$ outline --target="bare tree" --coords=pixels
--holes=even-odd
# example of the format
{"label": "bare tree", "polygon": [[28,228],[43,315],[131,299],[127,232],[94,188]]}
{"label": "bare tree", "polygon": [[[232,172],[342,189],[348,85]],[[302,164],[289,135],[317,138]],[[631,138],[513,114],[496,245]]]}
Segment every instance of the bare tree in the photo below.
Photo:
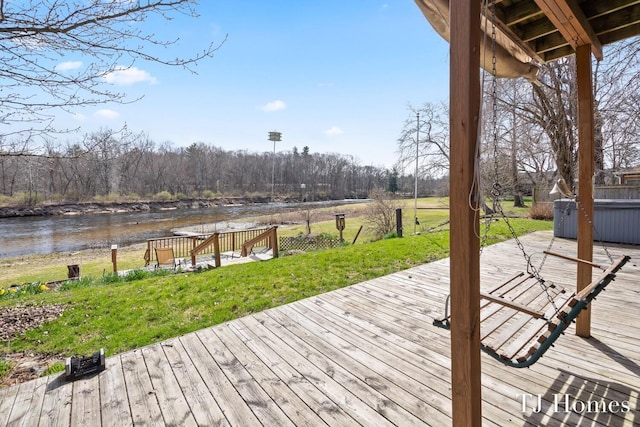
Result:
{"label": "bare tree", "polygon": [[[178,15],[197,18],[196,0],[65,0],[26,0],[22,1],[0,1],[0,100],[2,107],[0,111],[0,124],[7,125],[0,141],[0,155],[41,154],[33,138],[62,131],[53,127],[54,114],[59,110],[72,111],[74,107],[113,102],[130,102],[125,93],[113,91],[107,83],[111,74],[132,67],[140,60],[192,70],[191,66],[205,58],[211,57],[223,42],[205,42],[200,51],[184,57],[164,57],[160,54],[164,49],[178,44],[179,39],[165,38],[141,30],[143,22],[158,18],[169,20]],[[65,57],[89,59],[86,65],[81,62],[65,62]],[[165,50],[167,56],[174,54],[171,50]],[[20,142],[8,143],[12,137]]]}
{"label": "bare tree", "polygon": [[638,42],[640,38],[636,37],[612,45],[603,61],[597,62],[594,67],[595,147],[595,154],[596,184],[605,184],[606,168],[615,170],[636,165],[640,160],[640,139],[638,135],[640,131],[640,125],[638,121],[640,110],[638,93],[640,89],[640,48]]}
{"label": "bare tree", "polygon": [[[403,125],[401,133],[398,139],[399,169],[404,171],[404,167],[414,166],[417,154],[419,167],[418,176],[423,177],[438,176],[447,173],[449,168],[449,136],[448,109],[444,103],[425,103],[422,107],[418,108],[408,105],[409,114]],[[417,116],[418,112],[420,116],[419,124]]]}

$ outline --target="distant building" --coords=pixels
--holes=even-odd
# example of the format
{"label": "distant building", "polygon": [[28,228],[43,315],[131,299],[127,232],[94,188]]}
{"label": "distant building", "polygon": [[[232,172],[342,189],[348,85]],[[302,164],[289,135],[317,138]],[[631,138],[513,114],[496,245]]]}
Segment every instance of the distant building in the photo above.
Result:
{"label": "distant building", "polygon": [[618,185],[625,185],[632,186],[636,185],[640,186],[640,166],[636,167],[630,168],[614,172],[614,174],[618,179]]}

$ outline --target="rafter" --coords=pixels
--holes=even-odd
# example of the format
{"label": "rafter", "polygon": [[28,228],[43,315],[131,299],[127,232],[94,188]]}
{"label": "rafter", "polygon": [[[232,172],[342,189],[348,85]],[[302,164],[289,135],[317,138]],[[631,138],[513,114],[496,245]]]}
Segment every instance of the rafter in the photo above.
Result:
{"label": "rafter", "polygon": [[577,0],[535,0],[535,2],[542,11],[560,32],[569,44],[575,49],[579,46],[587,45],[591,45],[591,50],[597,59],[601,60],[603,56],[602,49],[602,45],[595,32],[577,3]]}

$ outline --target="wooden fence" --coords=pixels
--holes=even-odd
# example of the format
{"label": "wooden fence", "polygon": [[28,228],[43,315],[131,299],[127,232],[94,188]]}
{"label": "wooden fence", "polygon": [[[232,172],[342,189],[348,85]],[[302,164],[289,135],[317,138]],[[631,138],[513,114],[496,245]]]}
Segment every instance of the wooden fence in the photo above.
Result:
{"label": "wooden fence", "polygon": [[[155,247],[169,247],[173,248],[175,258],[190,258],[192,250],[212,235],[208,234],[200,234],[191,236],[174,236],[147,240],[147,248],[144,257],[146,266],[155,260]],[[243,243],[260,235],[270,229],[266,228],[256,229],[219,233],[218,238],[220,252],[236,252],[241,250]],[[201,249],[199,255],[210,255],[216,253],[213,244]],[[254,247],[267,247],[267,242],[258,242]]]}

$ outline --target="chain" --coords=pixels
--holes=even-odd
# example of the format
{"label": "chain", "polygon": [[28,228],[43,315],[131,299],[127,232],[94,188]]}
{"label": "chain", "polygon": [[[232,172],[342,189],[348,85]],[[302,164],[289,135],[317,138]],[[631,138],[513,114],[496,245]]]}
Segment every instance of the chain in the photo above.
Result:
{"label": "chain", "polygon": [[[497,42],[496,31],[496,3],[494,0],[491,7],[491,20],[492,28],[491,32],[492,50],[492,121],[493,140],[494,180],[491,191],[494,210],[503,218],[508,228],[510,233],[527,262],[527,273],[534,277],[545,293],[548,300],[551,304],[557,314],[559,310],[550,294],[545,280],[541,277],[539,272],[533,264],[515,230],[503,210],[500,199],[502,192],[502,186],[499,182],[499,162],[497,112],[497,65],[496,46]],[[486,234],[488,234],[489,225],[486,226]],[[488,224],[490,224],[491,218],[488,218]]]}
{"label": "chain", "polygon": [[[547,251],[543,251],[543,256],[540,264],[538,267],[538,271],[542,271],[545,263],[548,257],[547,252],[551,251],[556,239],[555,232],[554,229],[554,233],[546,250]],[[563,229],[565,218],[569,213],[570,209],[570,205],[571,204],[567,203],[563,212],[560,219],[560,223],[559,228]]]}
{"label": "chain", "polygon": [[[492,68],[491,72],[492,76],[491,96],[492,104],[492,129],[494,169],[494,183],[491,190],[493,206],[495,208],[500,191],[498,180],[499,171],[498,156],[498,143],[497,120],[497,90],[496,47],[496,34],[495,25],[496,19],[495,2],[492,2],[491,9],[491,23],[492,27],[491,36],[492,64]],[[493,215],[486,215],[484,226],[484,232],[480,244],[480,255],[481,255],[488,239],[491,225],[493,219]]]}
{"label": "chain", "polygon": [[599,241],[601,245],[604,250],[606,255],[612,264],[614,260],[603,240],[600,236],[596,227],[590,216],[586,211],[582,203],[581,204],[576,196],[575,201],[576,205],[578,206],[581,212],[588,222],[592,229],[594,233],[595,240]]}
{"label": "chain", "polygon": [[501,215],[508,228],[511,235],[515,241],[517,246],[523,255],[527,263],[527,273],[534,277],[544,292],[547,299],[554,309],[555,315],[558,315],[559,309],[549,291],[546,280],[542,278],[538,269],[533,264],[531,260],[531,256],[527,254],[525,247],[517,235],[515,230],[504,212],[500,203],[498,201],[497,210]]}

